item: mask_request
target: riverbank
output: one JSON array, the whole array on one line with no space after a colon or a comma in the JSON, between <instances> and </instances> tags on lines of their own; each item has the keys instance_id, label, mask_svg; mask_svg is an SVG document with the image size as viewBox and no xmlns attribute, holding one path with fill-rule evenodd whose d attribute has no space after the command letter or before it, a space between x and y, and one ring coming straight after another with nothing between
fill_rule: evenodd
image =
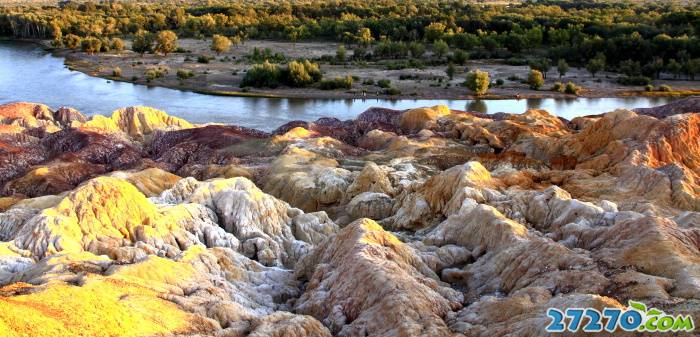
<instances>
[{"instance_id":1,"label":"riverbank","mask_svg":"<svg viewBox=\"0 0 700 337\"><path fill-rule=\"evenodd\" d=\"M648 92L639 86L622 86L617 83L618 74L603 72L593 79L584 69L573 68L561 79L551 70L543 88L549 88L556 82L573 82L583 88L578 96L545 90L532 90L522 82L529 72L529 67L506 65L497 60L471 60L464 66L457 66L454 78L450 80L443 66L426 66L421 69L411 68L389 70L393 61L384 61L356 63L338 63L330 60L340 44L334 43L307 42L297 43L270 41L247 41L228 52L216 56L208 49L209 41L184 39L179 42L182 52L166 56L149 54L141 55L127 50L117 53L101 53L92 55L78 51L51 48L47 42L42 44L57 56L63 57L68 68L90 75L110 80L189 91L213 95L252 97L317 99L455 99L510 99L527 98L624 97L637 96L660 97L678 97L700 94L700 82L666 79L654 82L654 86L669 85L674 89L668 92ZM281 53L288 59L307 58L319 63L325 79L351 76L355 79L351 90L321 90L317 88L298 88L280 87L272 89L241 88L240 83L245 73L254 64L246 58L256 49L270 49L272 54ZM467 71L475 69L489 71L493 82L501 80L503 84L491 88L486 95L478 96L472 94L462 84ZM380 80L389 80L391 85L399 93L389 94L375 83ZM178 70L191 71L194 76L188 79L180 79L177 75ZM159 77L149 79L146 74L150 69L159 72Z\"/></svg>"}]
</instances>

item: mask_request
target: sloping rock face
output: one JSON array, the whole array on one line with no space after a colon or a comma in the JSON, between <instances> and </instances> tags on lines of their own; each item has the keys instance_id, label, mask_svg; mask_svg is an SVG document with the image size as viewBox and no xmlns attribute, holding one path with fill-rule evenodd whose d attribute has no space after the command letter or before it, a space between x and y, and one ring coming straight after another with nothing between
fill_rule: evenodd
<instances>
[{"instance_id":1,"label":"sloping rock face","mask_svg":"<svg viewBox=\"0 0 700 337\"><path fill-rule=\"evenodd\" d=\"M229 125L197 126L149 107L119 109L110 117L87 117L69 107L55 110L40 104L18 102L0 107L0 336L154 336L546 336L547 309L625 307L628 300L640 301L673 314L689 315L700 322L700 120L691 99L650 112L618 110L565 121L542 110L492 115L454 111L441 106L404 110L372 108L349 122L326 117L314 122L291 122L270 133ZM619 330L614 336L634 336Z\"/></svg>"}]
</instances>

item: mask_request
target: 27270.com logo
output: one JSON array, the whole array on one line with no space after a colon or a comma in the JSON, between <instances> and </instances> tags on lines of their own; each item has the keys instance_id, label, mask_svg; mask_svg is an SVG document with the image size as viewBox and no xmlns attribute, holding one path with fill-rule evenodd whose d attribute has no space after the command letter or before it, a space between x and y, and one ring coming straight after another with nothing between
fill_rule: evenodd
<instances>
[{"instance_id":1,"label":"27270.com logo","mask_svg":"<svg viewBox=\"0 0 700 337\"><path fill-rule=\"evenodd\" d=\"M694 330L694 323L692 317L688 315L679 315L675 316L669 315L656 308L647 308L645 304L633 301L628 301L629 307L625 310L618 308L606 308L601 312L593 308L569 308L564 311L554 308L549 308L547 314L551 320L545 331L553 333L569 331L574 332L581 330L585 332L614 332L619 330L645 332L690 332Z\"/></svg>"}]
</instances>

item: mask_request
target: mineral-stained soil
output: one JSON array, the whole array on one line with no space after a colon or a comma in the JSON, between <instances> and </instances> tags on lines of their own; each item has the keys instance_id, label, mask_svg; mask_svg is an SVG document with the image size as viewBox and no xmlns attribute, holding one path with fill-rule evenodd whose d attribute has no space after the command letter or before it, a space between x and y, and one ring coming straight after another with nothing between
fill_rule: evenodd
<instances>
[{"instance_id":1,"label":"mineral-stained soil","mask_svg":"<svg viewBox=\"0 0 700 337\"><path fill-rule=\"evenodd\" d=\"M398 111L374 107L349 122L326 117L313 122L290 122L271 133L230 125L196 125L148 107L131 107L89 118L70 108L54 110L41 104L17 103L0 106L0 336L546 336L547 307L625 307L628 300L642 301L668 313L690 315L700 323L700 117L696 98L677 105L636 112L621 110L566 121L539 109L520 114L488 115L451 110L440 106Z\"/></svg>"}]
</instances>

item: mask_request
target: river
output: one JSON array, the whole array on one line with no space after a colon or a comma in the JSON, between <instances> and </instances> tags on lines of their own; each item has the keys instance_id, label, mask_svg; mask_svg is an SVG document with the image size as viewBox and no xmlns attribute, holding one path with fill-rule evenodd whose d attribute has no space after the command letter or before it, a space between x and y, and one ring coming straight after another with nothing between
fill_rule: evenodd
<instances>
[{"instance_id":1,"label":"river","mask_svg":"<svg viewBox=\"0 0 700 337\"><path fill-rule=\"evenodd\" d=\"M435 100L333 99L293 99L213 96L178 90L110 81L67 69L62 58L51 55L35 44L4 41L0 41L0 104L18 101L40 102L54 108L65 106L73 107L87 115L100 114L109 115L114 109L134 105L152 106L195 123L215 122L239 125L269 131L291 120L311 121L326 116L342 119L352 119L367 108L375 106L399 109L445 104L453 109L476 111L491 113L501 112L520 113L532 108L540 108L568 119L578 116L599 113L621 108L639 108L655 106L668 103L672 98L627 97L623 98L529 99L485 100Z\"/></svg>"}]
</instances>

